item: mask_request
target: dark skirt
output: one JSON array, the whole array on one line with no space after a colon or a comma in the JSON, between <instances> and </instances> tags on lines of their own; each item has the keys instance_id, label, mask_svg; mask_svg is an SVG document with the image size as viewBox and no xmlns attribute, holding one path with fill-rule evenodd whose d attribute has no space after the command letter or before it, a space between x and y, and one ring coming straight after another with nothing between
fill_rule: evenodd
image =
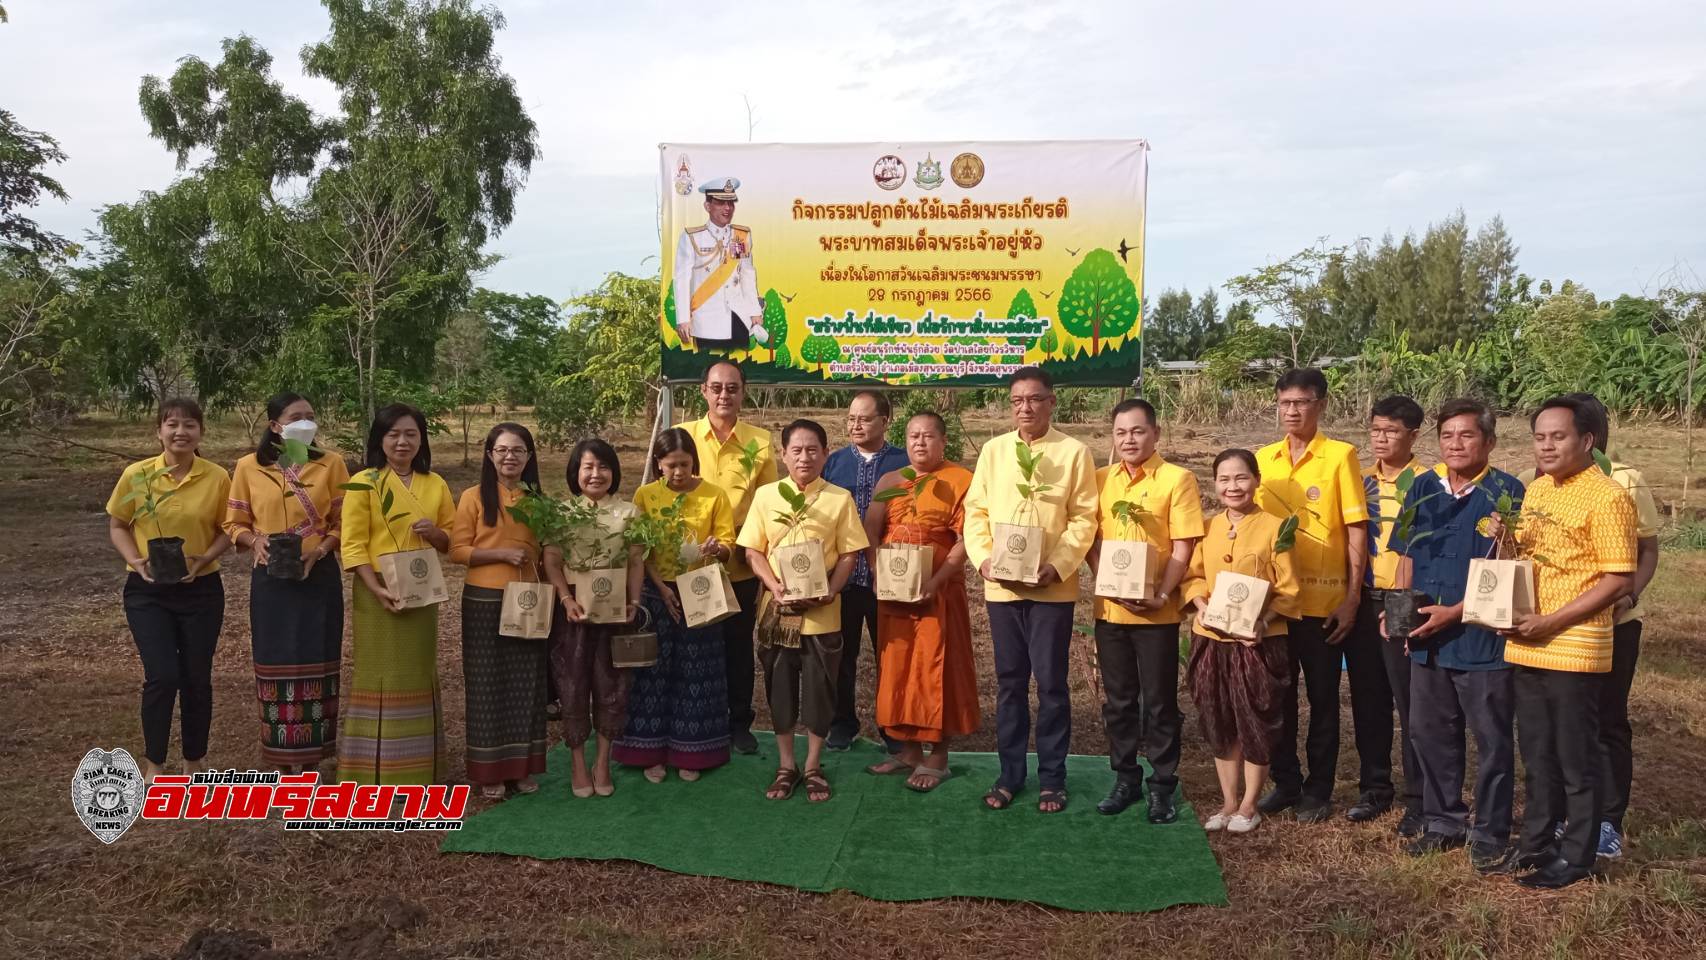
<instances>
[{"instance_id":1,"label":"dark skirt","mask_svg":"<svg viewBox=\"0 0 1706 960\"><path fill-rule=\"evenodd\" d=\"M643 600L659 633L659 659L656 666L634 670L628 700L626 731L613 745L612 758L625 765L647 767L663 764L685 770L707 770L727 763L730 755L723 630L722 624L692 629L672 619L652 584L648 582Z\"/></svg>"},{"instance_id":2,"label":"dark skirt","mask_svg":"<svg viewBox=\"0 0 1706 960\"><path fill-rule=\"evenodd\" d=\"M1270 764L1272 750L1281 735L1284 694L1290 678L1286 637L1270 637L1253 646L1216 640L1193 634L1187 670L1188 689L1197 707L1202 736L1218 759L1240 752L1245 762L1264 766Z\"/></svg>"},{"instance_id":3,"label":"dark skirt","mask_svg":"<svg viewBox=\"0 0 1706 960\"><path fill-rule=\"evenodd\" d=\"M274 578L257 565L251 576L251 635L261 722L261 755L265 763L284 765L314 765L336 753L339 683L344 625L344 603L341 571L335 559L327 558L316 563L304 581Z\"/></svg>"},{"instance_id":4,"label":"dark skirt","mask_svg":"<svg viewBox=\"0 0 1706 960\"><path fill-rule=\"evenodd\" d=\"M573 748L584 745L595 729L604 736L613 738L622 735L626 723L628 692L627 672L613 666L610 638L622 626L571 622L559 608L555 613L551 639L550 672L560 696L562 731L565 743Z\"/></svg>"},{"instance_id":5,"label":"dark skirt","mask_svg":"<svg viewBox=\"0 0 1706 960\"><path fill-rule=\"evenodd\" d=\"M466 765L468 779L475 784L492 785L541 773L546 769L546 684L548 639L522 639L499 635L503 590L465 585L462 600L463 659L466 706Z\"/></svg>"}]
</instances>

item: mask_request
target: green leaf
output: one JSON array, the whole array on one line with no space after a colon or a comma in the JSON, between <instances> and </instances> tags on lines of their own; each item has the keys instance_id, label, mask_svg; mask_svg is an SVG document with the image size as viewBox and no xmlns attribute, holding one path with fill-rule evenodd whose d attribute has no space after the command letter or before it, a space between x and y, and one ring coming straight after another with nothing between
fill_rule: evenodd
<instances>
[{"instance_id":1,"label":"green leaf","mask_svg":"<svg viewBox=\"0 0 1706 960\"><path fill-rule=\"evenodd\" d=\"M351 481L339 485L339 489L350 491L371 491L375 488L367 483L356 481Z\"/></svg>"},{"instance_id":2,"label":"green leaf","mask_svg":"<svg viewBox=\"0 0 1706 960\"><path fill-rule=\"evenodd\" d=\"M389 489L385 489L382 494L380 504L382 513L389 512L394 502L394 493Z\"/></svg>"},{"instance_id":3,"label":"green leaf","mask_svg":"<svg viewBox=\"0 0 1706 960\"><path fill-rule=\"evenodd\" d=\"M899 473L906 481L914 481L917 477L916 471L912 466L907 466L900 469Z\"/></svg>"},{"instance_id":4,"label":"green leaf","mask_svg":"<svg viewBox=\"0 0 1706 960\"><path fill-rule=\"evenodd\" d=\"M876 492L873 496L873 500L879 502L885 502L898 499L907 495L908 491L903 487L899 486L895 486Z\"/></svg>"},{"instance_id":5,"label":"green leaf","mask_svg":"<svg viewBox=\"0 0 1706 960\"><path fill-rule=\"evenodd\" d=\"M1611 476L1613 472L1613 466L1609 457L1602 451L1595 447L1592 452L1593 459L1595 463L1606 476Z\"/></svg>"},{"instance_id":6,"label":"green leaf","mask_svg":"<svg viewBox=\"0 0 1706 960\"><path fill-rule=\"evenodd\" d=\"M1275 538L1274 549L1275 553L1282 553L1290 551L1295 544L1296 533L1299 525L1299 517L1293 513L1282 522Z\"/></svg>"}]
</instances>

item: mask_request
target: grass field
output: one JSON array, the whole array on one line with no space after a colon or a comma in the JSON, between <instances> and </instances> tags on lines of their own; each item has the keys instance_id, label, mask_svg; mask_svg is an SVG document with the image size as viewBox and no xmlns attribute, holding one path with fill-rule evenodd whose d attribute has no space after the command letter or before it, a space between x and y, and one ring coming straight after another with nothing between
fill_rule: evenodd
<instances>
[{"instance_id":1,"label":"grass field","mask_svg":"<svg viewBox=\"0 0 1706 960\"><path fill-rule=\"evenodd\" d=\"M0 955L19 957L174 955L200 927L257 932L203 942L183 956L250 957L266 937L286 956L415 957L889 957L1442 958L1561 957L1682 958L1706 956L1706 808L1699 785L1706 766L1706 553L1667 549L1646 600L1650 615L1633 696L1637 764L1626 857L1598 881L1547 895L1472 874L1461 853L1417 860L1399 854L1391 814L1377 823L1304 826L1280 817L1247 838L1213 837L1233 905L1130 916L1076 914L1015 903L961 900L900 904L672 874L630 863L550 862L439 854L435 835L289 835L276 824L140 824L110 848L93 839L68 808L67 784L77 760L92 746L122 746L141 754L136 695L143 675L119 605L122 567L107 544L102 506L123 462L91 447L144 456L155 449L151 424L95 419L74 426L59 440L29 437L0 453L0 758L13 802L0 816ZM235 557L226 570L227 616L216 663L212 762L245 769L258 762L247 618L247 563ZM1664 426L1631 426L1614 433L1613 453L1645 470L1662 500L1675 501L1682 477L1681 432ZM1164 445L1170 457L1203 473L1216 450L1261 442L1273 432L1260 422L1248 426L1172 427ZM457 604L443 607L440 656L453 780L461 777L462 694ZM1074 753L1096 754L1106 747L1085 670L1074 670ZM965 747L993 750L993 683L981 594L973 582L973 617L981 668L984 727ZM1214 794L1213 772L1184 695L1186 718L1182 782L1194 798ZM249 442L246 425L221 421L210 433L203 453L228 466ZM1354 798L1355 759L1347 705L1336 799L1340 810ZM440 437L437 462L457 491L478 477ZM616 436L628 476L638 478L644 435L631 429ZM1514 468L1529 458L1523 430L1513 422L1496 462ZM1105 453L1108 431L1094 424L1068 428ZM978 442L1004 428L997 421L972 418L967 435ZM561 489L563 452L544 457L544 473ZM825 410L821 417L836 437L841 417Z\"/></svg>"}]
</instances>

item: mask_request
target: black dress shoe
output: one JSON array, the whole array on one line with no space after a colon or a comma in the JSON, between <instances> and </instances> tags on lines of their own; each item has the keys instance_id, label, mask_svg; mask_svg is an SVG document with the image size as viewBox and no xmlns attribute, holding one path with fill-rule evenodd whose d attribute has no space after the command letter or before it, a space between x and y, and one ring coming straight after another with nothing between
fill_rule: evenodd
<instances>
[{"instance_id":1,"label":"black dress shoe","mask_svg":"<svg viewBox=\"0 0 1706 960\"><path fill-rule=\"evenodd\" d=\"M1458 848L1464 845L1464 838L1460 836L1452 836L1432 831L1427 831L1420 838L1405 846L1405 852L1412 856L1419 857L1434 853L1441 853Z\"/></svg>"},{"instance_id":2,"label":"black dress shoe","mask_svg":"<svg viewBox=\"0 0 1706 960\"><path fill-rule=\"evenodd\" d=\"M1423 833L1425 828L1424 819L1420 813L1415 811L1407 811L1403 814L1394 831L1398 837L1405 839L1412 839L1420 837Z\"/></svg>"},{"instance_id":3,"label":"black dress shoe","mask_svg":"<svg viewBox=\"0 0 1706 960\"><path fill-rule=\"evenodd\" d=\"M1304 823L1317 823L1324 822L1330 818L1333 808L1330 800L1321 800L1310 797L1304 797L1297 803L1295 814L1298 821Z\"/></svg>"},{"instance_id":4,"label":"black dress shoe","mask_svg":"<svg viewBox=\"0 0 1706 960\"><path fill-rule=\"evenodd\" d=\"M1514 869L1518 871L1536 870L1541 868L1561 859L1557 848L1553 846L1541 851L1518 854L1513 863Z\"/></svg>"},{"instance_id":5,"label":"black dress shoe","mask_svg":"<svg viewBox=\"0 0 1706 960\"><path fill-rule=\"evenodd\" d=\"M1152 789L1148 795L1148 804L1147 819L1150 824L1167 824L1175 822L1177 818L1177 813L1173 797L1173 790L1161 791Z\"/></svg>"},{"instance_id":6,"label":"black dress shoe","mask_svg":"<svg viewBox=\"0 0 1706 960\"><path fill-rule=\"evenodd\" d=\"M1298 804L1301 798L1301 794L1297 792L1288 792L1276 787L1258 801L1257 809L1261 814L1270 815L1283 811Z\"/></svg>"},{"instance_id":7,"label":"black dress shoe","mask_svg":"<svg viewBox=\"0 0 1706 960\"><path fill-rule=\"evenodd\" d=\"M731 733L731 746L738 754L751 755L757 753L758 745L755 737L749 730L739 730Z\"/></svg>"},{"instance_id":8,"label":"black dress shoe","mask_svg":"<svg viewBox=\"0 0 1706 960\"><path fill-rule=\"evenodd\" d=\"M1469 858L1471 865L1477 872L1485 875L1502 872L1510 867L1511 859L1508 846L1487 841L1476 841L1469 844Z\"/></svg>"},{"instance_id":9,"label":"black dress shoe","mask_svg":"<svg viewBox=\"0 0 1706 960\"><path fill-rule=\"evenodd\" d=\"M1346 816L1349 821L1360 823L1376 819L1389 810L1392 802L1390 798L1383 798L1365 794L1347 810Z\"/></svg>"},{"instance_id":10,"label":"black dress shoe","mask_svg":"<svg viewBox=\"0 0 1706 960\"><path fill-rule=\"evenodd\" d=\"M1140 796L1139 784L1121 779L1117 780L1107 797L1097 804L1097 811L1105 815L1117 815L1136 803Z\"/></svg>"},{"instance_id":11,"label":"black dress shoe","mask_svg":"<svg viewBox=\"0 0 1706 960\"><path fill-rule=\"evenodd\" d=\"M1563 859L1559 858L1536 870L1518 877L1516 882L1520 885L1535 889L1561 889L1591 876L1590 870L1573 866Z\"/></svg>"}]
</instances>

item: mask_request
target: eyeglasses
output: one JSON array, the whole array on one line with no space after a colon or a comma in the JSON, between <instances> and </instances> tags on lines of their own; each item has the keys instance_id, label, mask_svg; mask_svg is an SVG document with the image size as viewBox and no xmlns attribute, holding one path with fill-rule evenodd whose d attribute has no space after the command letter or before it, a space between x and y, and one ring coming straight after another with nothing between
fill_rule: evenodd
<instances>
[{"instance_id":1,"label":"eyeglasses","mask_svg":"<svg viewBox=\"0 0 1706 960\"><path fill-rule=\"evenodd\" d=\"M1054 399L1052 394L1015 396L1010 397L1011 404L1015 407L1041 406L1047 401Z\"/></svg>"},{"instance_id":2,"label":"eyeglasses","mask_svg":"<svg viewBox=\"0 0 1706 960\"><path fill-rule=\"evenodd\" d=\"M491 452L495 456L501 459L510 456L523 457L528 456L531 452L528 448L522 447L494 447Z\"/></svg>"},{"instance_id":3,"label":"eyeglasses","mask_svg":"<svg viewBox=\"0 0 1706 960\"><path fill-rule=\"evenodd\" d=\"M850 426L864 426L875 422L883 418L876 416L849 415L847 421Z\"/></svg>"},{"instance_id":4,"label":"eyeglasses","mask_svg":"<svg viewBox=\"0 0 1706 960\"><path fill-rule=\"evenodd\" d=\"M739 394L743 389L743 385L736 383L713 382L705 384L705 388L710 392L714 394Z\"/></svg>"},{"instance_id":5,"label":"eyeglasses","mask_svg":"<svg viewBox=\"0 0 1706 960\"><path fill-rule=\"evenodd\" d=\"M1281 400L1277 402L1279 408L1285 410L1299 410L1306 409L1320 402L1319 398L1301 399L1286 400Z\"/></svg>"},{"instance_id":6,"label":"eyeglasses","mask_svg":"<svg viewBox=\"0 0 1706 960\"><path fill-rule=\"evenodd\" d=\"M1371 438L1398 438L1411 431L1403 428L1371 428L1370 431Z\"/></svg>"}]
</instances>

